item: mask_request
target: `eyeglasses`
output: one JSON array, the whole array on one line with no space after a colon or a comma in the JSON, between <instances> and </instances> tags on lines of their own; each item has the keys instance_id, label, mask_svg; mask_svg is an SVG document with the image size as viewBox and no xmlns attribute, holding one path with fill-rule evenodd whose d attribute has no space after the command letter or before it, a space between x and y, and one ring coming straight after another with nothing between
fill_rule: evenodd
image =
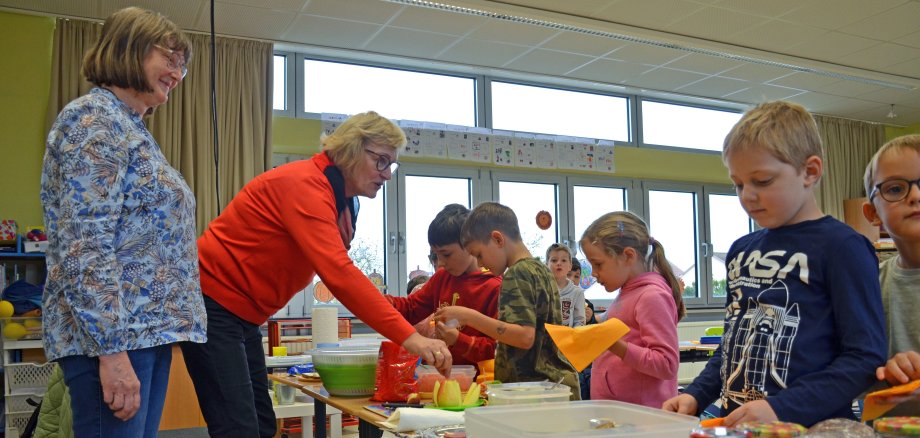
<instances>
[{"instance_id":1,"label":"eyeglasses","mask_svg":"<svg viewBox=\"0 0 920 438\"><path fill-rule=\"evenodd\" d=\"M188 69L183 59L184 57L182 52L170 49L157 44L153 46L163 51L167 56L167 67L171 70L180 72L183 79L187 75Z\"/></svg>"},{"instance_id":2,"label":"eyeglasses","mask_svg":"<svg viewBox=\"0 0 920 438\"><path fill-rule=\"evenodd\" d=\"M395 173L399 167L400 163L394 160L391 160L389 156L382 154L374 152L370 150L365 149L366 152L377 157L376 162L376 169L382 172L389 168L391 173Z\"/></svg>"},{"instance_id":3,"label":"eyeglasses","mask_svg":"<svg viewBox=\"0 0 920 438\"><path fill-rule=\"evenodd\" d=\"M889 202L898 202L906 198L909 194L913 185L917 185L919 191L920 189L920 179L915 180L897 179L891 179L876 185L869 197L870 201L877 193L885 200Z\"/></svg>"}]
</instances>

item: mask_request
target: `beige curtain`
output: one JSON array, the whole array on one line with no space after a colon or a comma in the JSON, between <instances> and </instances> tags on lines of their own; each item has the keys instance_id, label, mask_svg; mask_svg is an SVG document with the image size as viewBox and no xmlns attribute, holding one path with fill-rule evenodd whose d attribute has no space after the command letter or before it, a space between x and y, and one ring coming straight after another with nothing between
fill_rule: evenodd
<instances>
[{"instance_id":1,"label":"beige curtain","mask_svg":"<svg viewBox=\"0 0 920 438\"><path fill-rule=\"evenodd\" d=\"M238 191L251 179L271 167L272 67L273 51L271 43L220 37L216 39L216 85L218 124L220 184L216 190L210 88L210 39L205 35L190 34L193 55L188 65L188 75L171 94L168 102L157 109L146 122L168 161L181 172L195 194L197 202L197 223L199 234L217 216L218 206L216 193L220 193L220 209L224 208ZM51 98L49 114L51 122L68 102L88 91L91 86L83 80L80 70L81 57L101 32L101 25L84 21L59 19L55 30Z\"/></svg>"},{"instance_id":2,"label":"beige curtain","mask_svg":"<svg viewBox=\"0 0 920 438\"><path fill-rule=\"evenodd\" d=\"M885 142L885 133L883 125L816 115L817 126L825 147L824 173L818 191L818 204L824 213L830 214L843 222L844 216L843 200L865 196L863 185L863 176L867 165L874 154Z\"/></svg>"}]
</instances>

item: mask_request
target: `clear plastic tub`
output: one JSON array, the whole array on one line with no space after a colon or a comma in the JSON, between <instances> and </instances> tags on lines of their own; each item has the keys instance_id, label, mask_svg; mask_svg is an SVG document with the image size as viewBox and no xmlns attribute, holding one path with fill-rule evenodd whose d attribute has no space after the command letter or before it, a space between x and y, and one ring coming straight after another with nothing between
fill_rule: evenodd
<instances>
[{"instance_id":1,"label":"clear plastic tub","mask_svg":"<svg viewBox=\"0 0 920 438\"><path fill-rule=\"evenodd\" d=\"M687 437L692 429L698 426L698 418L616 401L600 400L506 406L492 406L467 409L465 413L466 432L469 438L588 438L614 436L653 438ZM592 429L591 425L611 422L617 425L611 429Z\"/></svg>"},{"instance_id":2,"label":"clear plastic tub","mask_svg":"<svg viewBox=\"0 0 920 438\"><path fill-rule=\"evenodd\" d=\"M569 400L571 395L571 387L561 384L557 385L551 382L523 382L519 383L497 384L489 384L486 391L490 405L534 404L539 403L564 402Z\"/></svg>"},{"instance_id":3,"label":"clear plastic tub","mask_svg":"<svg viewBox=\"0 0 920 438\"><path fill-rule=\"evenodd\" d=\"M418 392L424 394L430 394L433 390L435 382L444 382L446 379L435 367L428 365L419 365L416 369ZM476 368L471 365L454 365L451 370L450 379L457 380L462 391L467 391L472 383L476 373Z\"/></svg>"}]
</instances>

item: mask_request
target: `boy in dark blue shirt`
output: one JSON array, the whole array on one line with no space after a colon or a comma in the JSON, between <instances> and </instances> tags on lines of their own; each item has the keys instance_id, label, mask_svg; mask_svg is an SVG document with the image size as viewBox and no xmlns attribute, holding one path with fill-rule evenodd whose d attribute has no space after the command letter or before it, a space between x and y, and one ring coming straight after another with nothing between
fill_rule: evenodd
<instances>
[{"instance_id":1,"label":"boy in dark blue shirt","mask_svg":"<svg viewBox=\"0 0 920 438\"><path fill-rule=\"evenodd\" d=\"M743 208L762 229L736 240L727 254L728 294L722 343L699 377L680 395L665 402L663 409L694 415L720 397L726 427L749 421L787 421L809 426L824 419L839 417L852 418L851 402L873 383L876 368L885 362L887 342L878 279L878 263L870 242L849 227L820 211L814 193L823 171L822 148L814 119L799 105L783 102L769 102L750 110L733 128L724 142L723 156Z\"/></svg>"}]
</instances>

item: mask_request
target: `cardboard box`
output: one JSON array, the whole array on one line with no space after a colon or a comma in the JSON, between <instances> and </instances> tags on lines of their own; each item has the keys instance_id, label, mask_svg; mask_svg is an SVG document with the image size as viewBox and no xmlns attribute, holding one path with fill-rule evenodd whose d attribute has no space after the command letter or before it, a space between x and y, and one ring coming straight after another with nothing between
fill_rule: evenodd
<instances>
[{"instance_id":1,"label":"cardboard box","mask_svg":"<svg viewBox=\"0 0 920 438\"><path fill-rule=\"evenodd\" d=\"M43 252L47 251L49 243L48 241L29 241L23 240L23 252L29 253L38 252Z\"/></svg>"}]
</instances>

